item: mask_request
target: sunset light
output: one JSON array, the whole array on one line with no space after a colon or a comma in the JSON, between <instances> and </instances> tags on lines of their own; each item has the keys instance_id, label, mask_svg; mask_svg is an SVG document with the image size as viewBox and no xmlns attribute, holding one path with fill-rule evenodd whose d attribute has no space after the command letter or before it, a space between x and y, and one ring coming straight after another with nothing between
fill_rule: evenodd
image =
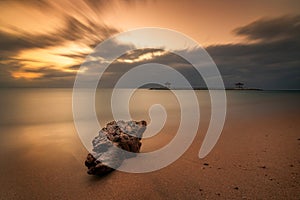
<instances>
[{"instance_id":1,"label":"sunset light","mask_svg":"<svg viewBox=\"0 0 300 200\"><path fill-rule=\"evenodd\" d=\"M270 30L276 30L276 24L280 24L287 29L297 23L297 17L293 17L297 12L297 5L292 1L288 3L283 3L279 1L273 2L271 7L268 1L259 2L259 7L256 2L245 1L237 3L193 1L187 4L179 1L164 1L160 2L150 1L112 1L108 4L89 0L85 1L75 1L63 0L59 2L44 0L46 1L31 1L27 3L19 1L1 1L0 29L1 45L1 57L0 64L5 66L1 68L7 72L4 76L10 73L10 77L2 78L4 85L15 85L17 82L9 81L18 77L23 77L22 81L18 78L18 83L24 87L34 84L51 84L50 79L42 79L59 73L60 80L65 79L71 86L70 75L74 76L80 65L99 43L105 39L112 37L121 32L143 27L161 27L180 32L191 38L209 51L219 66L229 72L228 66L238 66L242 72L248 70L242 68L252 64L244 64L244 55L236 56L235 63L226 64L229 60L218 55L220 51L236 53L235 48L248 48L256 52L255 48L269 39L276 42L278 38L284 39L291 36L282 35L275 38L268 38L263 35L264 27L271 27ZM118 38L120 45L133 45L137 48L149 48L153 45L157 46L166 41L173 52L191 46L185 43L179 43L177 38L172 38L166 35L162 41L157 40L155 34L145 30L144 36L128 34ZM145 54L133 59L123 58L118 61L126 63L134 63L165 56L166 54L159 55L156 51L156 54ZM268 87L280 82L271 76L273 80L268 80ZM225 76L229 79L224 81L231 85L235 82L231 76ZM270 68L265 68L272 71L268 73L276 73ZM286 34L293 33L293 31L287 31ZM280 46L274 44L274 49ZM249 27L254 32L249 32ZM31 80L27 84L26 79ZM253 81L254 85L259 81ZM166 50L163 45L161 49ZM280 87L291 87L281 85ZM89 59L94 59L92 55Z\"/></svg>"},{"instance_id":2,"label":"sunset light","mask_svg":"<svg viewBox=\"0 0 300 200\"><path fill-rule=\"evenodd\" d=\"M197 200L206 199L213 200L292 199L299 200L300 194L300 39L300 0L294 0L120 0L0 0L0 199L83 200Z\"/></svg>"}]
</instances>

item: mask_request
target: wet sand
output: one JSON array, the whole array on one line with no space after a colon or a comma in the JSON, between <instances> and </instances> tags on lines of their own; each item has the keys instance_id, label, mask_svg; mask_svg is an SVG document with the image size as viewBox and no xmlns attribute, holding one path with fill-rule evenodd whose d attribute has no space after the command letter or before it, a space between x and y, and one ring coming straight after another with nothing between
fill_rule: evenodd
<instances>
[{"instance_id":1,"label":"wet sand","mask_svg":"<svg viewBox=\"0 0 300 200\"><path fill-rule=\"evenodd\" d=\"M207 127L207 121L201 122L199 132L191 146L181 158L169 166L158 171L144 174L133 174L116 171L104 177L87 176L84 162L87 152L82 145L78 137L73 122L23 125L0 125L0 173L1 177L0 186L0 199L300 199L300 139L299 130L300 126L299 107L296 99L291 98L284 103L295 106L284 106L278 101L260 101L248 100L242 104L233 103L233 99L229 96L227 119L220 139L211 153L203 159L198 159L198 152ZM151 149L150 140L143 143L142 152ZM173 131L170 127L167 131Z\"/></svg>"}]
</instances>

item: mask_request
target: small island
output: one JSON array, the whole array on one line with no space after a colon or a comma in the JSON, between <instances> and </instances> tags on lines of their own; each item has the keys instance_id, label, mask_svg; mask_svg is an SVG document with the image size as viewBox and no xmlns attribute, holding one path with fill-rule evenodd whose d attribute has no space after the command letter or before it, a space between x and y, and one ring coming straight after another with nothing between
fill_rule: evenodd
<instances>
[{"instance_id":1,"label":"small island","mask_svg":"<svg viewBox=\"0 0 300 200\"><path fill-rule=\"evenodd\" d=\"M176 87L171 88L171 84L170 82L166 82L164 86L162 85L152 85L149 87L145 86L144 88L148 88L150 90L222 90L222 88L212 88L208 89L207 87L202 87L184 88L178 88L180 87L174 88ZM225 90L250 90L259 91L263 91L263 89L258 88L254 88L244 87L245 84L240 82L236 82L238 83L235 83L235 87L229 88L225 88Z\"/></svg>"}]
</instances>

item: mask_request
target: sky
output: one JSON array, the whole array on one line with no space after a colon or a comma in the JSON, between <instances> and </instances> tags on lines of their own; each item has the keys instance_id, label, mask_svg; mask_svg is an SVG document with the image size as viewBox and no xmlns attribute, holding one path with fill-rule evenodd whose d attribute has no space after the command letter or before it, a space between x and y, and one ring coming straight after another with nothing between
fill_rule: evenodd
<instances>
[{"instance_id":1,"label":"sky","mask_svg":"<svg viewBox=\"0 0 300 200\"><path fill-rule=\"evenodd\" d=\"M158 27L171 29L189 36L205 48L216 64L222 76L226 87L233 87L235 82L243 82L248 87L267 89L300 89L300 1L292 0L213 1L190 1L127 0L112 1L104 0L63 0L59 1L15 0L10 1L2 0L0 4L0 87L72 87L79 68L86 56L93 53L95 46L112 36L121 32L144 27ZM104 77L109 87L125 70L149 61L149 55L155 55L150 58L150 62L163 62L170 66L181 66L177 69L191 78L191 82L196 86L203 86L197 81L198 77L192 78L194 70L188 65L186 61L167 52L161 54L161 51L154 49L148 49L125 55L110 66L109 76ZM132 59L131 64L119 61Z\"/></svg>"}]
</instances>

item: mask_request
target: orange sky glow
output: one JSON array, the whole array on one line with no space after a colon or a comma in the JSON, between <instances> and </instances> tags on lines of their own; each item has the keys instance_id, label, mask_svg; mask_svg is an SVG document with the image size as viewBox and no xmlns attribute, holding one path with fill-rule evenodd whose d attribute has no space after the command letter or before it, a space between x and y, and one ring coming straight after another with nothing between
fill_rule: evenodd
<instances>
[{"instance_id":1,"label":"orange sky glow","mask_svg":"<svg viewBox=\"0 0 300 200\"><path fill-rule=\"evenodd\" d=\"M57 34L67 26L70 25L66 20L72 18L76 23L85 25L87 27L94 25L100 25L106 27L111 27L119 31L119 32L141 27L159 27L172 29L178 31L187 35L195 40L201 45L205 47L218 44L232 44L242 42L248 43L244 38L235 36L232 32L235 28L249 23L263 17L274 17L287 14L297 14L299 11L299 4L295 1L276 0L272 1L263 0L243 1L173 1L169 0L165 1L99 1L73 1L64 0L60 1L42 1L38 3L34 1L0 1L0 31L18 37L26 36L30 41L30 36L34 36L39 35L44 36ZM8 59L1 59L0 63L8 65L18 61L21 67L10 70L11 77L15 79L34 79L43 77L43 72L38 70L46 68L69 73L76 73L76 69L70 69L69 66L78 65L83 61L84 57L79 55L86 55L92 52L92 46L90 42L100 40L96 30L91 34L80 25L71 31L75 32L79 29L87 35L78 36L76 39L63 40L58 44L33 48L25 48L17 51ZM102 40L111 34L105 34L99 32ZM148 55L136 59L147 59Z\"/></svg>"}]
</instances>

